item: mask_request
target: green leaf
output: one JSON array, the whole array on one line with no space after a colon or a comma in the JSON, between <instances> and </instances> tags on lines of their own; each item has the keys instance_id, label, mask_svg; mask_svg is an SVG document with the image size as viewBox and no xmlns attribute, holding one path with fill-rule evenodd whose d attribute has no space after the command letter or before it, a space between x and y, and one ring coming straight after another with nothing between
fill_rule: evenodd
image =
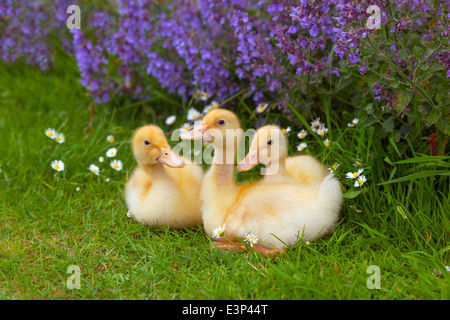
<instances>
[{"instance_id":1,"label":"green leaf","mask_svg":"<svg viewBox=\"0 0 450 320\"><path fill-rule=\"evenodd\" d=\"M390 165L394 165L394 163L386 156L384 159L384 161L390 164Z\"/></svg>"},{"instance_id":2,"label":"green leaf","mask_svg":"<svg viewBox=\"0 0 450 320\"><path fill-rule=\"evenodd\" d=\"M397 106L396 111L399 112L403 111L405 108L410 102L412 98L412 93L409 91L403 91L398 94L398 102Z\"/></svg>"},{"instance_id":3,"label":"green leaf","mask_svg":"<svg viewBox=\"0 0 450 320\"><path fill-rule=\"evenodd\" d=\"M429 114L427 118L428 125L430 126L437 123L439 120L441 116L441 112L437 108L433 108L433 109Z\"/></svg>"},{"instance_id":4,"label":"green leaf","mask_svg":"<svg viewBox=\"0 0 450 320\"><path fill-rule=\"evenodd\" d=\"M424 56L424 49L418 46L414 46L413 50L413 54L416 59L420 61Z\"/></svg>"},{"instance_id":5,"label":"green leaf","mask_svg":"<svg viewBox=\"0 0 450 320\"><path fill-rule=\"evenodd\" d=\"M410 61L409 60L409 55L408 51L404 49L400 49L398 52L398 53L401 59L402 58L404 60Z\"/></svg>"},{"instance_id":6,"label":"green leaf","mask_svg":"<svg viewBox=\"0 0 450 320\"><path fill-rule=\"evenodd\" d=\"M378 231L370 227L365 223L361 223L353 220L351 221L361 226L366 229L373 238L377 238L377 236L385 239L389 240L389 237Z\"/></svg>"},{"instance_id":7,"label":"green leaf","mask_svg":"<svg viewBox=\"0 0 450 320\"><path fill-rule=\"evenodd\" d=\"M382 75L386 75L387 72L389 68L389 64L385 62L383 63L382 63L379 69L379 71Z\"/></svg>"},{"instance_id":8,"label":"green leaf","mask_svg":"<svg viewBox=\"0 0 450 320\"><path fill-rule=\"evenodd\" d=\"M390 137L389 140L389 141L395 150L396 152L399 156L400 158L401 156L401 154L395 142L394 137Z\"/></svg>"},{"instance_id":9,"label":"green leaf","mask_svg":"<svg viewBox=\"0 0 450 320\"><path fill-rule=\"evenodd\" d=\"M368 118L363 124L364 127L369 127L373 125L377 120L375 117L371 116L372 117L368 117Z\"/></svg>"},{"instance_id":10,"label":"green leaf","mask_svg":"<svg viewBox=\"0 0 450 320\"><path fill-rule=\"evenodd\" d=\"M426 71L430 66L426 63L424 63L420 65L420 69L423 71Z\"/></svg>"},{"instance_id":11,"label":"green leaf","mask_svg":"<svg viewBox=\"0 0 450 320\"><path fill-rule=\"evenodd\" d=\"M378 185L382 185L401 182L419 179L422 178L428 178L437 175L446 176L450 176L450 171L448 170L426 170L416 173L412 174L399 178L393 180L387 181L377 184Z\"/></svg>"},{"instance_id":12,"label":"green leaf","mask_svg":"<svg viewBox=\"0 0 450 320\"><path fill-rule=\"evenodd\" d=\"M408 218L404 210L401 206L397 206L396 208L397 212L401 215L403 219L407 220Z\"/></svg>"},{"instance_id":13,"label":"green leaf","mask_svg":"<svg viewBox=\"0 0 450 320\"><path fill-rule=\"evenodd\" d=\"M419 264L428 265L426 266L434 267L434 263L428 258L420 257L416 255L413 254L416 253L423 253L419 251L416 252L402 254L402 257L409 259Z\"/></svg>"},{"instance_id":14,"label":"green leaf","mask_svg":"<svg viewBox=\"0 0 450 320\"><path fill-rule=\"evenodd\" d=\"M393 165L398 164L409 164L414 163L433 162L441 162L442 160L446 160L450 159L450 156L420 156L422 157L417 157L403 160L394 162L387 162Z\"/></svg>"},{"instance_id":15,"label":"green leaf","mask_svg":"<svg viewBox=\"0 0 450 320\"><path fill-rule=\"evenodd\" d=\"M342 197L346 199L352 199L358 196L361 192L361 190L350 190L352 191L348 191L343 194Z\"/></svg>"},{"instance_id":16,"label":"green leaf","mask_svg":"<svg viewBox=\"0 0 450 320\"><path fill-rule=\"evenodd\" d=\"M392 117L390 117L383 122L383 127L386 133L387 132L392 132L394 128L394 118Z\"/></svg>"}]
</instances>

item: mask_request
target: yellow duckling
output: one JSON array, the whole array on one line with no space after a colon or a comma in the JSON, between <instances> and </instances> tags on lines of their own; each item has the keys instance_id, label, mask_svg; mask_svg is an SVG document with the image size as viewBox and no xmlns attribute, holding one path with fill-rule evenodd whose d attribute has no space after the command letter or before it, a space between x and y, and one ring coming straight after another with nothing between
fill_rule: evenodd
<instances>
[{"instance_id":1,"label":"yellow duckling","mask_svg":"<svg viewBox=\"0 0 450 320\"><path fill-rule=\"evenodd\" d=\"M180 137L184 140L202 140L211 144L214 148L214 156L211 166L206 173L203 179L200 195L202 203L202 216L205 232L211 237L215 237L214 229L224 224L226 216L238 197L241 187L234 183L234 175L235 157L237 149L237 145L241 135L240 122L236 115L230 111L222 109L216 109L207 113L200 125ZM218 237L219 242L226 241L222 236Z\"/></svg>"},{"instance_id":2,"label":"yellow duckling","mask_svg":"<svg viewBox=\"0 0 450 320\"><path fill-rule=\"evenodd\" d=\"M266 168L263 168L264 182L272 183L289 182L312 186L323 180L330 172L316 159L309 155L300 155L291 157L287 157L288 151L288 142L286 136L278 126L272 125L268 125L258 129L252 140L248 154L237 166L238 171L247 171L251 169L256 165L260 163L266 164Z\"/></svg>"},{"instance_id":3,"label":"yellow duckling","mask_svg":"<svg viewBox=\"0 0 450 320\"><path fill-rule=\"evenodd\" d=\"M181 158L171 149L163 132L160 128L154 125L146 125L135 130L132 140L132 149L137 162L137 166L125 186L125 197L128 208L138 222L151 226L168 226L176 229L198 225L202 222L200 201L199 196L203 172L200 166L193 164L187 159Z\"/></svg>"},{"instance_id":4,"label":"yellow duckling","mask_svg":"<svg viewBox=\"0 0 450 320\"><path fill-rule=\"evenodd\" d=\"M262 246L268 248L273 246L283 251L284 245L292 246L301 238L305 241L310 241L324 236L332 231L338 218L339 211L342 203L342 193L340 185L334 174L330 172L308 159L306 162L308 170L312 168L318 169L317 176L312 172L308 173L309 179L292 179L292 175L286 170L287 141L281 130L273 125L258 130L247 157L238 164L238 170L243 171L249 170L259 163L263 163L267 167L266 176L272 183L263 182L258 184L254 184L249 192L236 203L234 212L226 217L225 223L227 227L225 234L242 237L250 231L258 237Z\"/></svg>"}]
</instances>

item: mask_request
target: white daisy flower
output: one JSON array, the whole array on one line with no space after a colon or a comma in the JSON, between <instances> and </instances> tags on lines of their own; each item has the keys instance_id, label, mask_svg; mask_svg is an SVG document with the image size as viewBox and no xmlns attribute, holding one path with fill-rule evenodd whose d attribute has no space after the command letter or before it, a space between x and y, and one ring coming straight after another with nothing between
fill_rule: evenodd
<instances>
[{"instance_id":1,"label":"white daisy flower","mask_svg":"<svg viewBox=\"0 0 450 320\"><path fill-rule=\"evenodd\" d=\"M320 117L317 118L311 122L311 126L313 129L317 127L319 127L320 123Z\"/></svg>"},{"instance_id":2,"label":"white daisy flower","mask_svg":"<svg viewBox=\"0 0 450 320\"><path fill-rule=\"evenodd\" d=\"M199 90L196 90L194 93L194 99L199 100L200 100L203 95L203 92Z\"/></svg>"},{"instance_id":3,"label":"white daisy flower","mask_svg":"<svg viewBox=\"0 0 450 320\"><path fill-rule=\"evenodd\" d=\"M359 177L364 171L364 169L362 168L360 169L356 172L355 173L349 172L346 174L347 179L353 179Z\"/></svg>"},{"instance_id":4,"label":"white daisy flower","mask_svg":"<svg viewBox=\"0 0 450 320\"><path fill-rule=\"evenodd\" d=\"M188 123L184 123L186 124L183 124L181 128L178 130L180 130L180 134L182 134L191 130L192 128L192 126Z\"/></svg>"},{"instance_id":5,"label":"white daisy flower","mask_svg":"<svg viewBox=\"0 0 450 320\"><path fill-rule=\"evenodd\" d=\"M218 238L224 234L225 227L225 223L223 226L219 226L217 227L213 230L213 234L212 237L214 238Z\"/></svg>"},{"instance_id":6,"label":"white daisy flower","mask_svg":"<svg viewBox=\"0 0 450 320\"><path fill-rule=\"evenodd\" d=\"M115 140L114 136L112 135L108 135L106 139L108 142L113 143Z\"/></svg>"},{"instance_id":7,"label":"white daisy flower","mask_svg":"<svg viewBox=\"0 0 450 320\"><path fill-rule=\"evenodd\" d=\"M101 164L102 163L104 162L104 159L101 155L98 160Z\"/></svg>"},{"instance_id":8,"label":"white daisy flower","mask_svg":"<svg viewBox=\"0 0 450 320\"><path fill-rule=\"evenodd\" d=\"M292 131L291 127L289 126L280 130L282 131L282 132L287 134Z\"/></svg>"},{"instance_id":9,"label":"white daisy flower","mask_svg":"<svg viewBox=\"0 0 450 320\"><path fill-rule=\"evenodd\" d=\"M194 108L190 108L188 111L187 116L187 120L190 121L196 120L201 118L202 114Z\"/></svg>"},{"instance_id":10,"label":"white daisy flower","mask_svg":"<svg viewBox=\"0 0 450 320\"><path fill-rule=\"evenodd\" d=\"M205 106L202 112L204 114L205 114L214 109L211 105L206 105L208 106Z\"/></svg>"},{"instance_id":11,"label":"white daisy flower","mask_svg":"<svg viewBox=\"0 0 450 320\"><path fill-rule=\"evenodd\" d=\"M362 165L361 159L359 157L357 160L353 165L355 167L361 167Z\"/></svg>"},{"instance_id":12,"label":"white daisy flower","mask_svg":"<svg viewBox=\"0 0 450 320\"><path fill-rule=\"evenodd\" d=\"M268 103L260 103L256 108L256 113L260 113L264 112L267 108L268 107Z\"/></svg>"},{"instance_id":13,"label":"white daisy flower","mask_svg":"<svg viewBox=\"0 0 450 320\"><path fill-rule=\"evenodd\" d=\"M176 120L176 116L174 115L172 115L168 117L165 122L166 125L172 125Z\"/></svg>"},{"instance_id":14,"label":"white daisy flower","mask_svg":"<svg viewBox=\"0 0 450 320\"><path fill-rule=\"evenodd\" d=\"M351 123L348 123L347 126L350 127L355 127L355 126L359 121L359 119L358 118L354 118Z\"/></svg>"},{"instance_id":15,"label":"white daisy flower","mask_svg":"<svg viewBox=\"0 0 450 320\"><path fill-rule=\"evenodd\" d=\"M116 170L117 171L118 171L122 170L123 166L123 163L119 160L112 160L110 164L112 168Z\"/></svg>"},{"instance_id":16,"label":"white daisy flower","mask_svg":"<svg viewBox=\"0 0 450 320\"><path fill-rule=\"evenodd\" d=\"M57 133L53 128L49 128L45 130L45 133L49 138L54 139L56 138L57 134Z\"/></svg>"},{"instance_id":17,"label":"white daisy flower","mask_svg":"<svg viewBox=\"0 0 450 320\"><path fill-rule=\"evenodd\" d=\"M205 114L214 109L217 109L219 107L219 103L216 101L212 101L209 105L205 106L205 108L203 110L203 114Z\"/></svg>"},{"instance_id":18,"label":"white daisy flower","mask_svg":"<svg viewBox=\"0 0 450 320\"><path fill-rule=\"evenodd\" d=\"M219 107L219 103L217 101L213 100L210 104L211 107L215 109Z\"/></svg>"},{"instance_id":19,"label":"white daisy flower","mask_svg":"<svg viewBox=\"0 0 450 320\"><path fill-rule=\"evenodd\" d=\"M328 147L330 146L330 142L328 138L324 141L323 140L324 145Z\"/></svg>"},{"instance_id":20,"label":"white daisy flower","mask_svg":"<svg viewBox=\"0 0 450 320\"><path fill-rule=\"evenodd\" d=\"M117 149L115 148L111 148L107 150L106 155L108 157L112 157L116 156L117 152Z\"/></svg>"},{"instance_id":21,"label":"white daisy flower","mask_svg":"<svg viewBox=\"0 0 450 320\"><path fill-rule=\"evenodd\" d=\"M55 138L53 139L57 142L60 143L60 144L65 142L65 138L64 134L60 133L57 133Z\"/></svg>"},{"instance_id":22,"label":"white daisy flower","mask_svg":"<svg viewBox=\"0 0 450 320\"><path fill-rule=\"evenodd\" d=\"M132 211L128 210L127 215L128 218L131 218L132 216L131 212Z\"/></svg>"},{"instance_id":23,"label":"white daisy flower","mask_svg":"<svg viewBox=\"0 0 450 320\"><path fill-rule=\"evenodd\" d=\"M78 187L75 189L78 193L80 191L80 187Z\"/></svg>"},{"instance_id":24,"label":"white daisy flower","mask_svg":"<svg viewBox=\"0 0 450 320\"><path fill-rule=\"evenodd\" d=\"M210 97L209 93L204 91L203 90L200 100L205 101L207 101Z\"/></svg>"},{"instance_id":25,"label":"white daisy flower","mask_svg":"<svg viewBox=\"0 0 450 320\"><path fill-rule=\"evenodd\" d=\"M359 187L363 185L366 181L366 177L365 176L361 176L355 181L354 185L355 187Z\"/></svg>"},{"instance_id":26,"label":"white daisy flower","mask_svg":"<svg viewBox=\"0 0 450 320\"><path fill-rule=\"evenodd\" d=\"M325 124L320 124L318 128L315 131L318 135L323 136L327 133L328 133L328 129L323 125Z\"/></svg>"},{"instance_id":27,"label":"white daisy flower","mask_svg":"<svg viewBox=\"0 0 450 320\"><path fill-rule=\"evenodd\" d=\"M304 129L302 129L297 135L298 138L300 139L304 139L307 135L307 131Z\"/></svg>"},{"instance_id":28,"label":"white daisy flower","mask_svg":"<svg viewBox=\"0 0 450 320\"><path fill-rule=\"evenodd\" d=\"M51 165L53 169L59 172L64 170L65 169L65 165L63 161L59 160L56 160L52 161Z\"/></svg>"},{"instance_id":29,"label":"white daisy flower","mask_svg":"<svg viewBox=\"0 0 450 320\"><path fill-rule=\"evenodd\" d=\"M198 90L194 93L194 97L196 100L200 100L205 101L210 97L209 93L208 93L204 91Z\"/></svg>"},{"instance_id":30,"label":"white daisy flower","mask_svg":"<svg viewBox=\"0 0 450 320\"><path fill-rule=\"evenodd\" d=\"M332 166L333 169L336 170L337 170L337 168L341 165L339 163L335 162Z\"/></svg>"},{"instance_id":31,"label":"white daisy flower","mask_svg":"<svg viewBox=\"0 0 450 320\"><path fill-rule=\"evenodd\" d=\"M258 237L256 235L248 233L248 234L245 235L245 237L244 241L248 242L249 243L252 248L254 243L255 244L256 244L258 240Z\"/></svg>"},{"instance_id":32,"label":"white daisy flower","mask_svg":"<svg viewBox=\"0 0 450 320\"><path fill-rule=\"evenodd\" d=\"M89 167L89 170L95 174L98 175L100 174L100 170L99 167L93 164L92 163Z\"/></svg>"},{"instance_id":33,"label":"white daisy flower","mask_svg":"<svg viewBox=\"0 0 450 320\"><path fill-rule=\"evenodd\" d=\"M307 148L307 144L306 143L302 143L298 145L297 148L298 151L302 151Z\"/></svg>"}]
</instances>

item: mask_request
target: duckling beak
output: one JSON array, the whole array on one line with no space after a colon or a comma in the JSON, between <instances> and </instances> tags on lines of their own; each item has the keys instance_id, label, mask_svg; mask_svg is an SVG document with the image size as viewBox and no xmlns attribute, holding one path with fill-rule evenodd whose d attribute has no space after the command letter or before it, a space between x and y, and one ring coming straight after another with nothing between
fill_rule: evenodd
<instances>
[{"instance_id":1,"label":"duckling beak","mask_svg":"<svg viewBox=\"0 0 450 320\"><path fill-rule=\"evenodd\" d=\"M184 160L180 157L172 150L169 148L164 148L164 147L160 149L161 151L160 157L157 158L158 161L163 164L173 168L183 168L186 164Z\"/></svg>"},{"instance_id":2,"label":"duckling beak","mask_svg":"<svg viewBox=\"0 0 450 320\"><path fill-rule=\"evenodd\" d=\"M250 149L249 153L247 155L242 161L238 163L237 168L238 172L246 171L250 170L258 164L260 163L260 159L258 149Z\"/></svg>"},{"instance_id":3,"label":"duckling beak","mask_svg":"<svg viewBox=\"0 0 450 320\"><path fill-rule=\"evenodd\" d=\"M201 140L207 142L213 142L213 140L214 140L212 136L206 132L207 130L207 126L205 125L199 125L190 130L179 137L183 140Z\"/></svg>"}]
</instances>

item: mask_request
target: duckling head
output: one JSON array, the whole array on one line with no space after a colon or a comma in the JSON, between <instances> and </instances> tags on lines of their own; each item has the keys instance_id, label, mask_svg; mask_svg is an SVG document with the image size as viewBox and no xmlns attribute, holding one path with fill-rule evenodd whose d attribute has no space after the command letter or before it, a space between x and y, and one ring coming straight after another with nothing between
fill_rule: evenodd
<instances>
[{"instance_id":1,"label":"duckling head","mask_svg":"<svg viewBox=\"0 0 450 320\"><path fill-rule=\"evenodd\" d=\"M252 140L248 154L237 166L237 170L240 172L249 170L261 163L267 166L273 165L275 162L279 162L285 160L287 156L288 148L287 138L278 126L272 125L268 125L258 129L255 134Z\"/></svg>"},{"instance_id":2,"label":"duckling head","mask_svg":"<svg viewBox=\"0 0 450 320\"><path fill-rule=\"evenodd\" d=\"M170 167L181 168L185 166L185 161L172 150L169 145L163 131L158 126L152 125L145 125L145 126L138 128L135 132L132 139L132 145L133 153L139 165L148 166L161 163Z\"/></svg>"},{"instance_id":3,"label":"duckling head","mask_svg":"<svg viewBox=\"0 0 450 320\"><path fill-rule=\"evenodd\" d=\"M190 131L182 135L180 139L187 140L200 140L211 143L215 148L232 145L236 146L237 143L240 139L242 132L240 122L237 116L232 112L228 110L218 108L220 109L215 109L207 113L200 124Z\"/></svg>"}]
</instances>

